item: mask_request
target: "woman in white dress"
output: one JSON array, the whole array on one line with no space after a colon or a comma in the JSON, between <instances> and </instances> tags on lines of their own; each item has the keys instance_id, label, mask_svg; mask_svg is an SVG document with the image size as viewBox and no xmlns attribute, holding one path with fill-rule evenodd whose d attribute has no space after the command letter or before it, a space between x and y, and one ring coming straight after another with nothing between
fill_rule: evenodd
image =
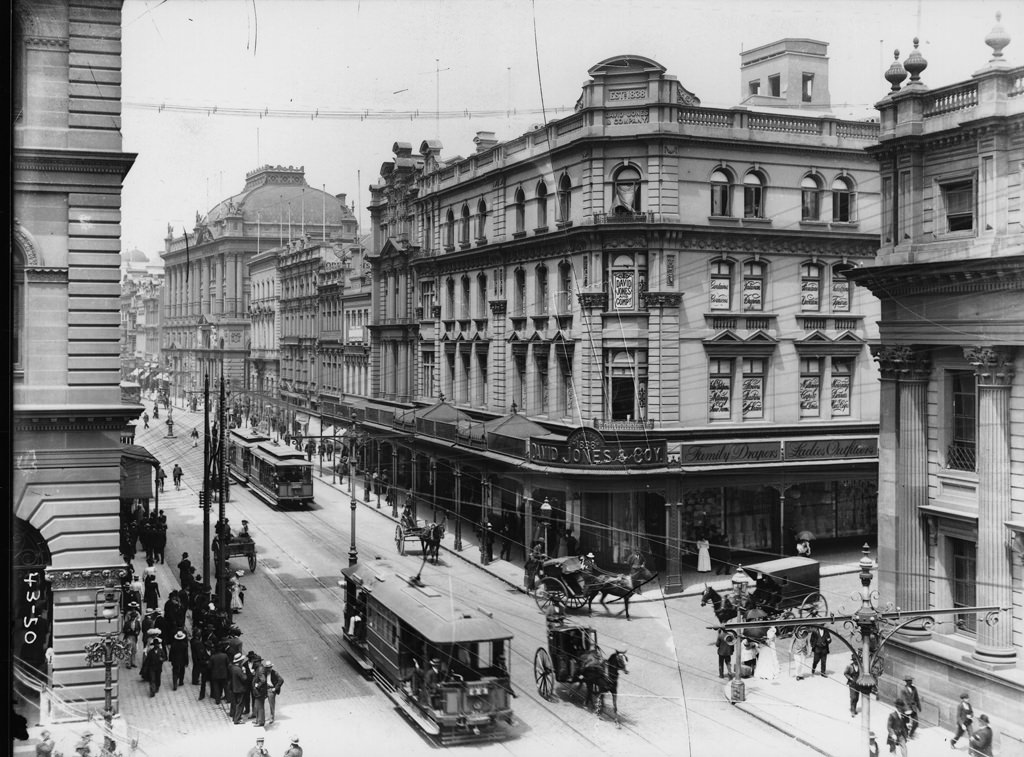
<instances>
[{"instance_id":1,"label":"woman in white dress","mask_svg":"<svg viewBox=\"0 0 1024 757\"><path fill-rule=\"evenodd\" d=\"M755 671L755 677L766 680L773 680L779 675L780 667L776 651L776 629L770 626L767 632L765 644L759 651Z\"/></svg>"},{"instance_id":2,"label":"woman in white dress","mask_svg":"<svg viewBox=\"0 0 1024 757\"><path fill-rule=\"evenodd\" d=\"M698 554L697 571L701 573L710 572L712 568L710 554L710 545L708 540L703 537L697 541Z\"/></svg>"},{"instance_id":3,"label":"woman in white dress","mask_svg":"<svg viewBox=\"0 0 1024 757\"><path fill-rule=\"evenodd\" d=\"M236 575L231 575L229 582L230 604L230 608L233 613L237 613L241 612L243 606L239 592L244 591Z\"/></svg>"}]
</instances>

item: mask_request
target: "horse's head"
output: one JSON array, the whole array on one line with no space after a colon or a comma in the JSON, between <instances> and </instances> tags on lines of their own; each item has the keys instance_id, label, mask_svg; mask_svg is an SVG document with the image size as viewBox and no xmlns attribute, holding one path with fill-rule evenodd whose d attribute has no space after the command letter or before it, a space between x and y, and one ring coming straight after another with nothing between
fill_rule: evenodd
<instances>
[{"instance_id":1,"label":"horse's head","mask_svg":"<svg viewBox=\"0 0 1024 757\"><path fill-rule=\"evenodd\" d=\"M709 602L713 602L719 598L719 596L715 590L707 584L705 584L705 588L701 596L701 601L700 606L702 607L706 606Z\"/></svg>"},{"instance_id":2,"label":"horse's head","mask_svg":"<svg viewBox=\"0 0 1024 757\"><path fill-rule=\"evenodd\" d=\"M617 669L624 673L628 674L628 656L624 650L615 650L613 654L608 659L608 665L609 669Z\"/></svg>"}]
</instances>

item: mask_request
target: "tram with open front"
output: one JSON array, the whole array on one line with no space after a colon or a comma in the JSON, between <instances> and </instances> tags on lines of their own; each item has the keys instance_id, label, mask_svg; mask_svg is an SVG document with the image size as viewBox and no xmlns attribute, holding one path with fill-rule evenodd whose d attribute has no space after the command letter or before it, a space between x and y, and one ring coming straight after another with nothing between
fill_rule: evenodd
<instances>
[{"instance_id":1,"label":"tram with open front","mask_svg":"<svg viewBox=\"0 0 1024 757\"><path fill-rule=\"evenodd\" d=\"M305 507L313 502L312 464L302 452L290 446L269 441L263 441L254 445L251 450L251 465L249 477L249 486L255 495L269 504L285 507Z\"/></svg>"},{"instance_id":2,"label":"tram with open front","mask_svg":"<svg viewBox=\"0 0 1024 757\"><path fill-rule=\"evenodd\" d=\"M509 667L513 634L480 609L467 609L449 595L414 578L400 574L389 560L380 558L342 569L345 601L343 642L347 651L368 678L373 677L409 720L424 732L446 744L500 740L510 735L508 727L515 723L509 699L512 694Z\"/></svg>"},{"instance_id":3,"label":"tram with open front","mask_svg":"<svg viewBox=\"0 0 1024 757\"><path fill-rule=\"evenodd\" d=\"M247 485L252 474L252 450L258 443L271 441L269 436L258 432L251 428L231 428L229 434L227 455L229 473L237 481L243 485Z\"/></svg>"}]
</instances>

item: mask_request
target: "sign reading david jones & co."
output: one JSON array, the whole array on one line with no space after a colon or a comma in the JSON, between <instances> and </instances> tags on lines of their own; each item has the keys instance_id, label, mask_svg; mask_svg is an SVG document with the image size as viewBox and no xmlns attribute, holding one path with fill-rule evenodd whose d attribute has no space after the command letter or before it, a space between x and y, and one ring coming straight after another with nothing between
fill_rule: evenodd
<instances>
[{"instance_id":1,"label":"sign reading david jones & co.","mask_svg":"<svg viewBox=\"0 0 1024 757\"><path fill-rule=\"evenodd\" d=\"M638 467L666 465L667 443L663 440L650 440L620 443L606 441L600 433L589 427L576 430L564 441L551 441L534 438L530 439L530 459L536 462L554 465L577 466Z\"/></svg>"}]
</instances>

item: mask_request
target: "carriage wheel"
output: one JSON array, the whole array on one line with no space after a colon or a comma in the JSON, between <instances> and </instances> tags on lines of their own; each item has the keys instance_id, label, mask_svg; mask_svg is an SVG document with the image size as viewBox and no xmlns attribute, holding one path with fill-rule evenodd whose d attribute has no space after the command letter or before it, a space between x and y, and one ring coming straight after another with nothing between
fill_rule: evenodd
<instances>
[{"instance_id":1,"label":"carriage wheel","mask_svg":"<svg viewBox=\"0 0 1024 757\"><path fill-rule=\"evenodd\" d=\"M788 638L792 636L794 629L791 625L787 627L782 627L777 629L777 634L779 638ZM797 616L793 609L787 608L779 617L780 620L788 620L795 619Z\"/></svg>"},{"instance_id":2,"label":"carriage wheel","mask_svg":"<svg viewBox=\"0 0 1024 757\"><path fill-rule=\"evenodd\" d=\"M558 599L564 606L567 602L567 596L563 585L555 579L549 578L545 578L538 583L534 594L534 598L536 603L541 611L546 613L553 600Z\"/></svg>"},{"instance_id":3,"label":"carriage wheel","mask_svg":"<svg viewBox=\"0 0 1024 757\"><path fill-rule=\"evenodd\" d=\"M404 554L404 537L403 530L401 525L397 525L395 532L395 538L396 548L400 554Z\"/></svg>"},{"instance_id":4,"label":"carriage wheel","mask_svg":"<svg viewBox=\"0 0 1024 757\"><path fill-rule=\"evenodd\" d=\"M826 599L819 593L815 592L806 596L798 609L800 618L815 617L821 617L828 614L828 607Z\"/></svg>"},{"instance_id":5,"label":"carriage wheel","mask_svg":"<svg viewBox=\"0 0 1024 757\"><path fill-rule=\"evenodd\" d=\"M587 604L587 600L586 596L582 594L576 595L571 595L567 594L561 598L566 606L573 609L580 609Z\"/></svg>"},{"instance_id":6,"label":"carriage wheel","mask_svg":"<svg viewBox=\"0 0 1024 757\"><path fill-rule=\"evenodd\" d=\"M550 656L545 648L538 648L535 654L534 663L534 675L538 693L545 699L550 699L553 693L555 676Z\"/></svg>"},{"instance_id":7,"label":"carriage wheel","mask_svg":"<svg viewBox=\"0 0 1024 757\"><path fill-rule=\"evenodd\" d=\"M254 573L256 569L257 564L257 560L256 555L254 551L248 555L248 562L250 569L250 571Z\"/></svg>"}]
</instances>

